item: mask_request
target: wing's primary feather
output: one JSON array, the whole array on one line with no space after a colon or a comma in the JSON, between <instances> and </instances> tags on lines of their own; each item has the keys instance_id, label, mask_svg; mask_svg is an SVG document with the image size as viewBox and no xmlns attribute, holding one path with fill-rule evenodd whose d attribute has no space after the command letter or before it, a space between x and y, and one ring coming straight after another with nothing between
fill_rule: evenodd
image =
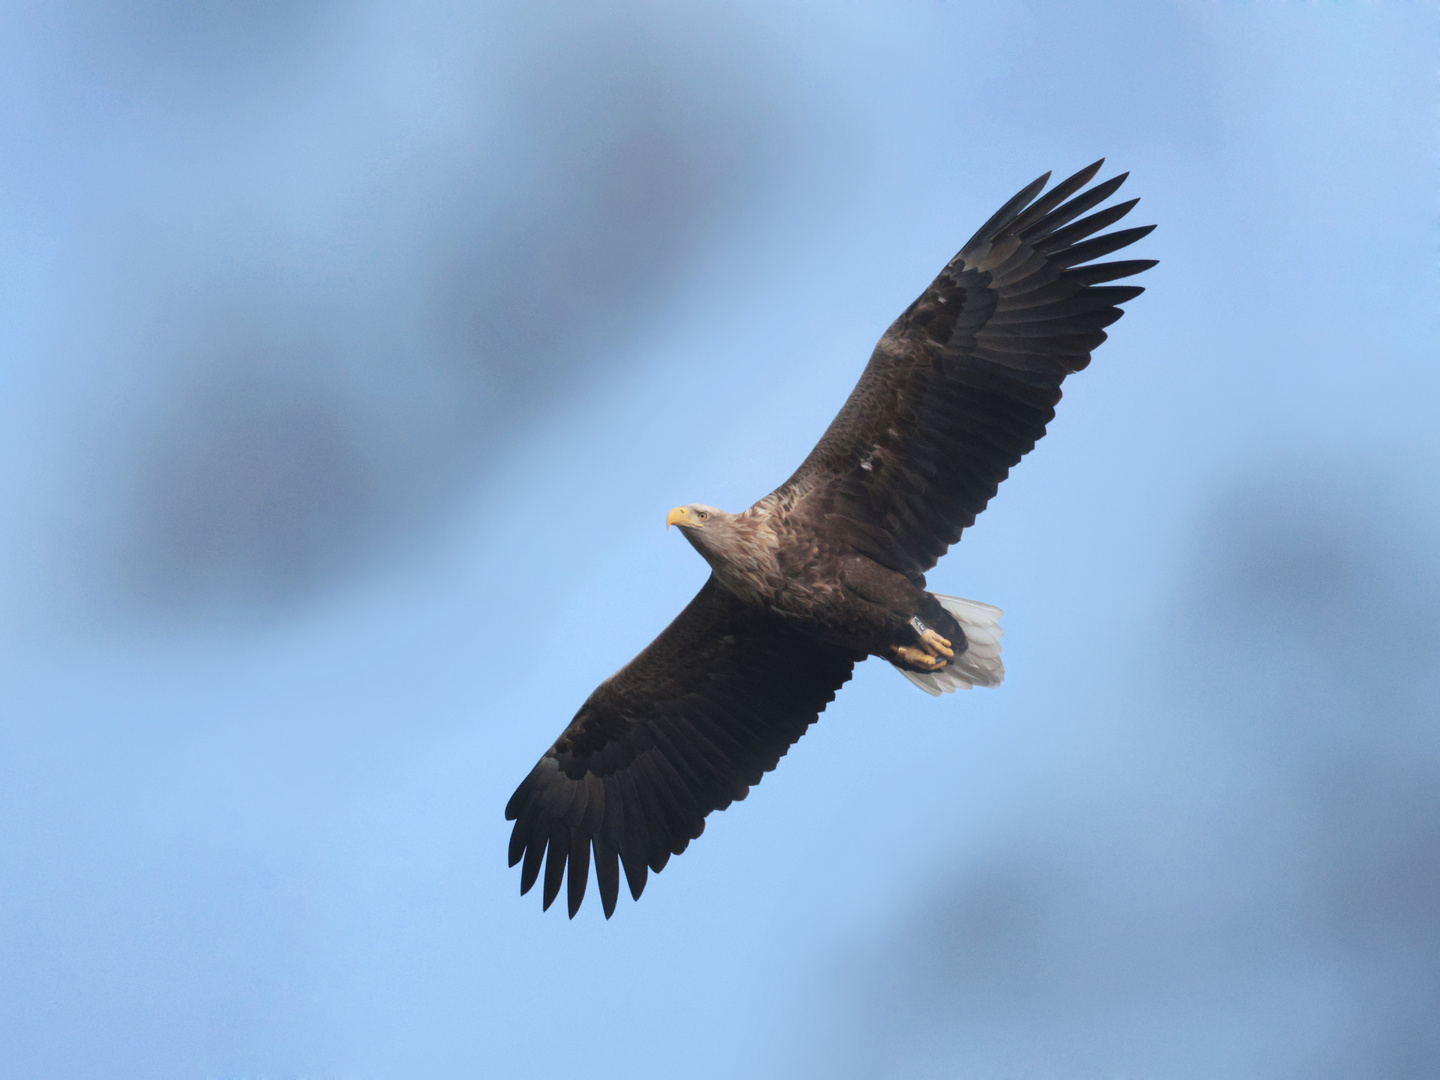
<instances>
[{"instance_id":1,"label":"wing's primary feather","mask_svg":"<svg viewBox=\"0 0 1440 1080\"><path fill-rule=\"evenodd\" d=\"M515 821L509 848L510 865L523 861L521 893L535 885L544 858L543 904L547 909L558 895L568 863L567 904L572 918L583 900L593 847L596 880L607 919L614 911L622 866L632 894L638 900L649 871L657 872L703 830L705 816L743 797L806 730L849 677L859 656L796 633L766 613L745 605L710 579L679 617L627 666L599 686L516 791L506 807L506 818Z\"/></svg>"},{"instance_id":2,"label":"wing's primary feather","mask_svg":"<svg viewBox=\"0 0 1440 1080\"><path fill-rule=\"evenodd\" d=\"M856 387L816 447L781 489L797 498L797 509L822 523L827 532L884 565L913 576L927 572L984 508L1010 470L1040 439L1053 416L1065 376L1088 365L1091 351L1107 338L1104 328L1121 317L1120 305L1144 291L1136 286L1100 286L1154 266L1155 260L1128 260L1080 266L1139 240L1153 225L1089 237L1124 217L1139 200L1131 200L1075 220L1118 190L1125 173L1082 192L1104 162L1097 162L1040 195L1049 174L1026 187L996 213L882 337Z\"/></svg>"}]
</instances>

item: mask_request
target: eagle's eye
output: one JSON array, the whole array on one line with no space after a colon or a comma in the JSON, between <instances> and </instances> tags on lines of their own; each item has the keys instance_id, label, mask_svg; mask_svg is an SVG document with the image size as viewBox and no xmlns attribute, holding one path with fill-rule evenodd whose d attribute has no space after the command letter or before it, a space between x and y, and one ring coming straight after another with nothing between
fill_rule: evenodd
<instances>
[{"instance_id":1,"label":"eagle's eye","mask_svg":"<svg viewBox=\"0 0 1440 1080\"><path fill-rule=\"evenodd\" d=\"M708 512L704 511L698 511L698 516L700 520L707 520L709 516Z\"/></svg>"}]
</instances>

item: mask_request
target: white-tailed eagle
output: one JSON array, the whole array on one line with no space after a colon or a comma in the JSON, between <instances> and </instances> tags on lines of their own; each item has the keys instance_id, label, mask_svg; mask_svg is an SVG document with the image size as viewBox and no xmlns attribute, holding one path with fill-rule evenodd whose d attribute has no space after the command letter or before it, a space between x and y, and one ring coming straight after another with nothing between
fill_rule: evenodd
<instances>
[{"instance_id":1,"label":"white-tailed eagle","mask_svg":"<svg viewBox=\"0 0 1440 1080\"><path fill-rule=\"evenodd\" d=\"M593 852L599 894L607 919L616 905L621 866L633 896L704 828L705 816L743 797L810 726L866 656L883 657L929 694L1000 683L998 608L927 592L924 576L984 508L1010 470L1046 432L1067 375L1085 367L1138 286L1104 284L1145 271L1155 260L1092 262L1145 237L1153 225L1097 234L1129 213L1136 199L1081 217L1120 188L1124 174L1085 190L1102 165L1099 161L1045 192L1048 172L1004 204L882 336L854 391L808 457L785 483L738 515L699 504L675 508L668 518L713 568L711 577L681 614L639 655L597 688L508 801L510 865L522 862L521 893L534 886L544 861L543 906L557 898L568 865L568 909L573 918L584 896Z\"/></svg>"}]
</instances>

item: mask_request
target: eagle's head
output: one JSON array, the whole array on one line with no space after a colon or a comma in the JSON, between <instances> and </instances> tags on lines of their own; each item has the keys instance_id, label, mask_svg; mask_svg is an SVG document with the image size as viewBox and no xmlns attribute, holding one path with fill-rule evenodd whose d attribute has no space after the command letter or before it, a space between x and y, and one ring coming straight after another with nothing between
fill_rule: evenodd
<instances>
[{"instance_id":1,"label":"eagle's head","mask_svg":"<svg viewBox=\"0 0 1440 1080\"><path fill-rule=\"evenodd\" d=\"M737 516L704 504L690 504L670 509L666 519L667 528L672 525L678 526L685 537L700 553L709 559L713 556L724 556L739 539L736 523Z\"/></svg>"},{"instance_id":2,"label":"eagle's head","mask_svg":"<svg viewBox=\"0 0 1440 1080\"><path fill-rule=\"evenodd\" d=\"M760 603L778 586L779 571L772 545L766 543L763 519L753 507L742 514L733 514L702 504L691 504L670 510L666 523L679 526L683 535L710 565L719 581L738 596Z\"/></svg>"}]
</instances>

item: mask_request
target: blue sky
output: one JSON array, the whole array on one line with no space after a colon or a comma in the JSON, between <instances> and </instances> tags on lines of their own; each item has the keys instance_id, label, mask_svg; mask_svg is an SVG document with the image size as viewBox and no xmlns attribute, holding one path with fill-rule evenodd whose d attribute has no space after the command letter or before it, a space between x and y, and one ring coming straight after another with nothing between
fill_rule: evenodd
<instances>
[{"instance_id":1,"label":"blue sky","mask_svg":"<svg viewBox=\"0 0 1440 1080\"><path fill-rule=\"evenodd\" d=\"M926 1077L1409 1077L1438 1068L1440 752L1437 523L1434 5L1121 3L608 6L198 5L154 1L0 9L0 520L0 1075L17 1077L434 1078L484 1075ZM1006 687L934 701L870 663L775 772L606 923L593 899L573 922L525 897L505 864L504 800L592 687L644 645L704 581L704 565L662 520L681 501L742 508L786 478L845 398L878 334L997 205L1042 170L1065 174L1104 154L1157 230L1135 254L1162 259L1090 368L1072 380L1050 433L929 581L1006 609Z\"/></svg>"}]
</instances>

